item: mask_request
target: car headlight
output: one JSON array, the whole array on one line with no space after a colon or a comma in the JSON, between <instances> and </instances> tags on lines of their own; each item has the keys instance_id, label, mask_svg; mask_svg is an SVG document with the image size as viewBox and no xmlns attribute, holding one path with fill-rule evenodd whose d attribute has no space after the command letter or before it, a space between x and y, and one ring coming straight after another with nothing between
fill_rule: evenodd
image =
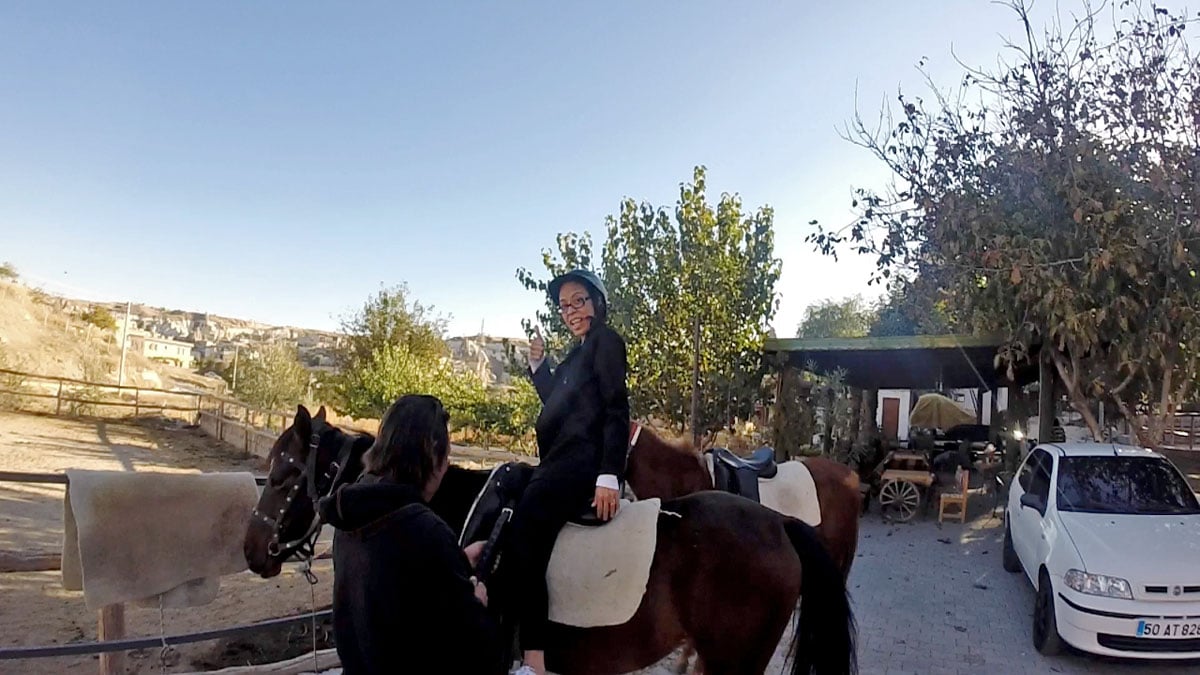
<instances>
[{"instance_id":1,"label":"car headlight","mask_svg":"<svg viewBox=\"0 0 1200 675\"><path fill-rule=\"evenodd\" d=\"M1076 569L1070 569L1065 576L1067 586L1078 592L1091 595L1128 599L1132 599L1131 587L1127 580L1109 576L1089 573Z\"/></svg>"}]
</instances>

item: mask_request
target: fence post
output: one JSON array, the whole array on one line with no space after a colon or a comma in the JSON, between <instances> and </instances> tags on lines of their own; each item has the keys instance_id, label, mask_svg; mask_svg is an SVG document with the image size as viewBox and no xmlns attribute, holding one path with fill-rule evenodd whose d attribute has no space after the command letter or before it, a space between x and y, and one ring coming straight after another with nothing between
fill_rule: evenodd
<instances>
[{"instance_id":1,"label":"fence post","mask_svg":"<svg viewBox=\"0 0 1200 675\"><path fill-rule=\"evenodd\" d=\"M192 424L200 424L201 415L202 409L202 394L196 394L196 410L195 417Z\"/></svg>"},{"instance_id":2,"label":"fence post","mask_svg":"<svg viewBox=\"0 0 1200 675\"><path fill-rule=\"evenodd\" d=\"M135 418L140 416L140 388L135 387Z\"/></svg>"},{"instance_id":3,"label":"fence post","mask_svg":"<svg viewBox=\"0 0 1200 675\"><path fill-rule=\"evenodd\" d=\"M218 410L216 428L217 432L216 435L218 441L223 441L223 428L225 404L224 400L220 400Z\"/></svg>"},{"instance_id":4,"label":"fence post","mask_svg":"<svg viewBox=\"0 0 1200 675\"><path fill-rule=\"evenodd\" d=\"M56 406L56 411L55 415L57 416L61 414L61 409L63 386L63 381L60 379L58 382L58 386Z\"/></svg>"},{"instance_id":5,"label":"fence post","mask_svg":"<svg viewBox=\"0 0 1200 675\"><path fill-rule=\"evenodd\" d=\"M98 626L98 640L103 641L121 639L125 637L125 616L123 604L110 604L98 610L99 619ZM118 651L101 653L99 661L99 671L101 675L118 675L124 672L125 653Z\"/></svg>"}]
</instances>

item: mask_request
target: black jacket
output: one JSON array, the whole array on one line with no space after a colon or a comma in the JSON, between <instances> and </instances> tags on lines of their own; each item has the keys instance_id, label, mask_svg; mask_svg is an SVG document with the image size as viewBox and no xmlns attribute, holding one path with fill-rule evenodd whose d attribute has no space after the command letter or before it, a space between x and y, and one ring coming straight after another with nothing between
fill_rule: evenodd
<instances>
[{"instance_id":1,"label":"black jacket","mask_svg":"<svg viewBox=\"0 0 1200 675\"><path fill-rule=\"evenodd\" d=\"M606 324L597 324L582 343L573 349L556 368L546 359L531 376L544 406L536 424L540 462L576 461L599 474L613 474L623 480L630 429L630 414L626 379L627 371L626 347L622 337Z\"/></svg>"},{"instance_id":2,"label":"black jacket","mask_svg":"<svg viewBox=\"0 0 1200 675\"><path fill-rule=\"evenodd\" d=\"M335 527L334 552L333 624L337 651L346 675L378 673L503 673L498 631L494 621L474 595L470 566L450 527L423 503L415 487L367 477L361 482L345 486L320 502L324 521Z\"/></svg>"}]
</instances>

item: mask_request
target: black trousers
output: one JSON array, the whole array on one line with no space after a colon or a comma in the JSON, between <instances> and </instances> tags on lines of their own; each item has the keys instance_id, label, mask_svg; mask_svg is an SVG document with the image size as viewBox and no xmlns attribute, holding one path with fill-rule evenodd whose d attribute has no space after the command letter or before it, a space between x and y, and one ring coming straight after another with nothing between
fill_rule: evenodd
<instances>
[{"instance_id":1,"label":"black trousers","mask_svg":"<svg viewBox=\"0 0 1200 675\"><path fill-rule=\"evenodd\" d=\"M519 625L520 645L523 651L545 651L548 625L548 593L546 583L546 573L556 539L563 525L589 508L595 492L596 470L590 464L566 459L538 465L515 510L505 554L514 564L510 569Z\"/></svg>"}]
</instances>

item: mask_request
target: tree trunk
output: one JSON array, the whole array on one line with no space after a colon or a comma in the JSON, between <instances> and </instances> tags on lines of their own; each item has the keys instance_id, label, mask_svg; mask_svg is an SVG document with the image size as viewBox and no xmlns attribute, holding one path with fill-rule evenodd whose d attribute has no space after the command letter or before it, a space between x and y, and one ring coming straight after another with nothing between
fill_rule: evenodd
<instances>
[{"instance_id":1,"label":"tree trunk","mask_svg":"<svg viewBox=\"0 0 1200 675\"><path fill-rule=\"evenodd\" d=\"M1085 396L1078 386L1080 374L1077 369L1077 364L1069 360L1060 350L1051 350L1051 357L1061 380L1066 388L1072 407L1081 414L1095 441L1101 441L1101 432L1099 424L1095 416L1092 412ZM1048 439L1039 439L1040 442L1044 442Z\"/></svg>"},{"instance_id":2,"label":"tree trunk","mask_svg":"<svg viewBox=\"0 0 1200 675\"><path fill-rule=\"evenodd\" d=\"M878 389L873 389L863 390L860 420L860 425L858 431L858 443L865 445L878 435L877 419L878 405Z\"/></svg>"}]
</instances>

